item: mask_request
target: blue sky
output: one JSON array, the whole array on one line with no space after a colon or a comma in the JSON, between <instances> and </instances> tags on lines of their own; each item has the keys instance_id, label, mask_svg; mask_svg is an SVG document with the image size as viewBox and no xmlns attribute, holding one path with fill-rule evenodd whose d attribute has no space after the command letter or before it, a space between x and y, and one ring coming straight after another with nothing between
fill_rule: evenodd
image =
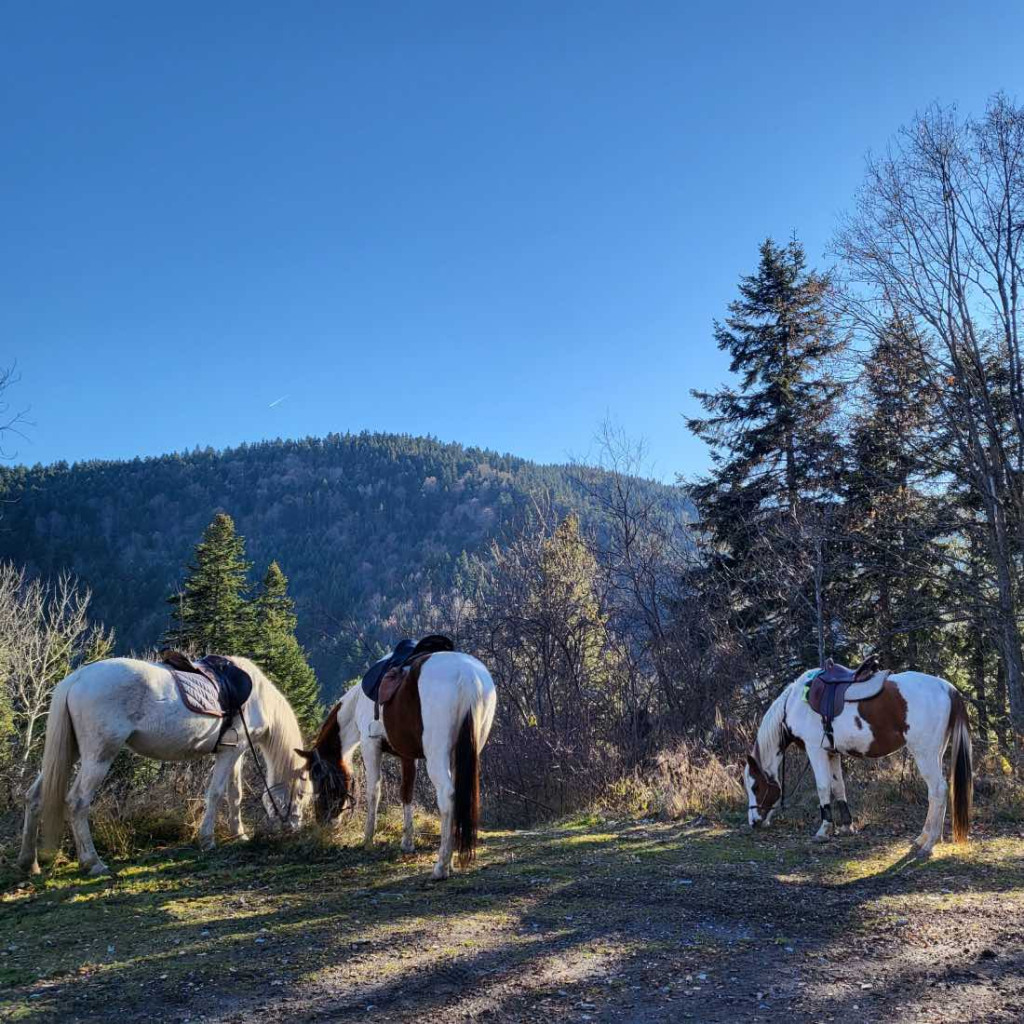
<instances>
[{"instance_id":1,"label":"blue sky","mask_svg":"<svg viewBox=\"0 0 1024 1024\"><path fill-rule=\"evenodd\" d=\"M605 416L649 443L654 473L664 478L701 469L705 455L683 426L691 387L713 388L726 374L710 333L765 236L798 233L817 262L861 177L864 156L932 100L979 111L992 91L1019 92L1024 9L1018 4L964 6L950 3L762 4L607 3L247 3L7 5L0 19L0 281L0 361L20 368L12 403L30 407L28 437L8 444L23 462L135 456L204 445L362 429L426 433L548 461L586 455Z\"/></svg>"}]
</instances>

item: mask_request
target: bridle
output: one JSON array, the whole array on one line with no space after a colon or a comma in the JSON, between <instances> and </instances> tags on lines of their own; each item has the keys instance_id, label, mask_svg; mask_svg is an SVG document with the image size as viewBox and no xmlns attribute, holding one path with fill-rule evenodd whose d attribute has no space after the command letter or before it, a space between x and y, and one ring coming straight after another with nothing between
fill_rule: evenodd
<instances>
[{"instance_id":1,"label":"bridle","mask_svg":"<svg viewBox=\"0 0 1024 1024\"><path fill-rule=\"evenodd\" d=\"M318 777L320 788L334 789L337 785L335 780L339 774L345 775L339 767L322 755L315 747L311 753L311 775L316 789ZM340 807L331 817L338 817L349 807L354 808L356 803L355 796L349 789L346 778L345 792L340 801ZM328 793L328 799L331 804L332 809L337 801L333 794Z\"/></svg>"},{"instance_id":2,"label":"bridle","mask_svg":"<svg viewBox=\"0 0 1024 1024\"><path fill-rule=\"evenodd\" d=\"M770 787L773 786L779 790L778 807L784 814L785 806L786 784L786 750L796 737L794 733L789 729L784 707L782 721L781 745L779 752L781 762L778 782L771 778L764 770L758 759L756 764ZM775 809L775 803L766 809L765 805L761 802L750 802L747 810L757 810L766 821L768 813ZM798 788L810 764L808 759L793 788Z\"/></svg>"}]
</instances>

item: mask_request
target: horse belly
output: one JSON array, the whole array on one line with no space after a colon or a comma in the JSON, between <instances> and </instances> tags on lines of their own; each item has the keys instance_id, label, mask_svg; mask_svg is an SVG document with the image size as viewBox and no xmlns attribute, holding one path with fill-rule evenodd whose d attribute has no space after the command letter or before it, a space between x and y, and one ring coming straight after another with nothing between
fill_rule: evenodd
<instances>
[{"instance_id":1,"label":"horse belly","mask_svg":"<svg viewBox=\"0 0 1024 1024\"><path fill-rule=\"evenodd\" d=\"M139 723L126 742L133 751L143 756L164 761L187 761L211 754L215 749L223 719L189 713L186 715L170 714L155 721L150 717Z\"/></svg>"}]
</instances>

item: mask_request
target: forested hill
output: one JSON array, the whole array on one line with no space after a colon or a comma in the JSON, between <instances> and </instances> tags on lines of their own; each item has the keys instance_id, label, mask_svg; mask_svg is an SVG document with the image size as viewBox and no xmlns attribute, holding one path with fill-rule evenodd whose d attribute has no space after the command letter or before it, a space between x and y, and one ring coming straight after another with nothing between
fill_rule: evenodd
<instances>
[{"instance_id":1,"label":"forested hill","mask_svg":"<svg viewBox=\"0 0 1024 1024\"><path fill-rule=\"evenodd\" d=\"M180 580L194 546L216 510L229 512L246 541L255 579L274 558L288 575L300 618L300 634L322 675L354 671L363 656L345 642L345 632L368 631L386 622L393 608L426 580L446 582L461 552L477 552L522 522L535 501L560 509L577 508L584 524L599 529L600 514L567 467L538 465L512 456L416 437L367 433L246 445L221 452L208 450L142 459L0 469L0 555L46 577L68 568L93 590L93 615L117 629L119 651L142 650L157 643L169 620L166 600Z\"/></svg>"}]
</instances>

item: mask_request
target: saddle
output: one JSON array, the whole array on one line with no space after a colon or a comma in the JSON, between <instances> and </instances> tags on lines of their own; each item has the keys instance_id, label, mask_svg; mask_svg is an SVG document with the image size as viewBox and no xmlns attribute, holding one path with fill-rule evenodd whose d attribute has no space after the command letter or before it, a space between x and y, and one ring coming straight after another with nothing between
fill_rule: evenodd
<instances>
[{"instance_id":1,"label":"saddle","mask_svg":"<svg viewBox=\"0 0 1024 1024\"><path fill-rule=\"evenodd\" d=\"M253 684L251 676L228 658L218 655L208 655L194 662L181 652L169 649L160 652L160 664L171 672L183 703L193 712L223 719L218 739L218 746L222 743L235 717L240 714L251 694Z\"/></svg>"},{"instance_id":2,"label":"saddle","mask_svg":"<svg viewBox=\"0 0 1024 1024\"><path fill-rule=\"evenodd\" d=\"M834 748L833 722L842 712L847 701L855 703L877 697L882 691L889 672L879 670L878 658L871 656L855 670L835 663L832 659L828 659L824 668L817 671L807 684L804 696L810 706L822 719L825 733L830 744Z\"/></svg>"},{"instance_id":3,"label":"saddle","mask_svg":"<svg viewBox=\"0 0 1024 1024\"><path fill-rule=\"evenodd\" d=\"M392 654L373 664L363 677L361 685L365 695L377 704L386 704L394 695L402 680L402 670L407 668L414 658L424 654L430 654L443 651L450 652L455 650L454 643L449 637L442 635L429 635L416 642L407 638L399 642Z\"/></svg>"}]
</instances>

